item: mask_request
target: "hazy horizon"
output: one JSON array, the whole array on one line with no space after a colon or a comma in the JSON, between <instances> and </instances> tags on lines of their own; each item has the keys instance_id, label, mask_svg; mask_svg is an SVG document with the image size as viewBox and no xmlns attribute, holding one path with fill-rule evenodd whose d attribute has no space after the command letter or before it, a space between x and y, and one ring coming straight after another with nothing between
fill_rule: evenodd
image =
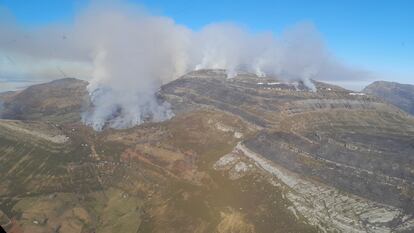
<instances>
[{"instance_id":1,"label":"hazy horizon","mask_svg":"<svg viewBox=\"0 0 414 233\"><path fill-rule=\"evenodd\" d=\"M287 79L310 72L311 78L338 85L351 90L360 90L369 83L379 80L392 81L408 84L414 84L413 74L414 70L414 31L409 26L414 17L409 14L409 9L412 4L408 1L398 1L391 3L380 3L369 1L362 3L350 0L346 3L334 4L324 1L309 3L305 1L295 1L291 3L262 1L254 4L243 2L236 5L226 1L220 3L213 1L208 4L183 1L172 3L165 1L61 1L44 1L33 3L25 1L5 1L0 2L0 31L4 36L0 43L0 91L20 89L32 84L45 82L69 76L89 81L93 79L91 61L94 52L90 48L101 39L94 39L89 42L73 41L88 38L93 34L80 36L70 33L84 34L85 31L80 32L79 25L88 21L95 27L94 16L89 16L98 5L117 5L121 16L126 17L118 32L108 28L101 36L118 33L120 38L110 42L116 44L127 43L131 49L137 42L131 40L126 42L122 35L128 36L132 30L137 29L135 40L140 40L139 30L146 30L140 20L143 16L151 19L165 21L170 24L176 41L171 44L175 51L160 50L160 54L175 52L182 47L187 51L178 51L188 58L177 55L186 68L178 74L201 67L230 69L230 73L258 59L267 60L261 69L266 68L268 73L287 74L279 68L269 67L280 63L280 58L285 63L290 60L302 59L290 69L288 64L281 65L285 70L293 69L295 73L288 74ZM264 55L259 51L267 46L266 50L272 50L276 47L290 47L283 44L285 39L290 40L291 31L299 31L293 37L299 39L295 48L287 53L299 53L279 58L281 50ZM207 59L215 59L213 63L205 60L200 63L196 54L200 53L203 48L211 50L215 46L227 47L224 51ZM190 47L186 41L188 32L201 39L193 39ZM218 39L221 35L220 44L210 42ZM385 12L391 17L380 17ZM103 14L112 14L107 8ZM254 71L256 65L249 64ZM157 63L166 61L153 60ZM278 42L269 41L267 37ZM124 48L112 47L117 50ZM320 71L325 68L330 71ZM305 68L305 71L296 71Z\"/></svg>"}]
</instances>

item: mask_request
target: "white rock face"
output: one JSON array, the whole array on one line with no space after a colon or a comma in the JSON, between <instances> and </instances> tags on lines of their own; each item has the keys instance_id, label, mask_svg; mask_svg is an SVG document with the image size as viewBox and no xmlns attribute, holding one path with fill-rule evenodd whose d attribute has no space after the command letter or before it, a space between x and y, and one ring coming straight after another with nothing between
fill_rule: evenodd
<instances>
[{"instance_id":1,"label":"white rock face","mask_svg":"<svg viewBox=\"0 0 414 233\"><path fill-rule=\"evenodd\" d=\"M49 133L41 132L36 130L32 130L22 127L17 124L14 124L15 121L9 120L1 120L0 123L0 127L3 127L14 132L24 134L30 137L33 137L48 141L54 143L58 144L62 144L68 141L70 139L65 135L60 134L56 135L53 135Z\"/></svg>"},{"instance_id":2,"label":"white rock face","mask_svg":"<svg viewBox=\"0 0 414 233\"><path fill-rule=\"evenodd\" d=\"M240 155L240 151L236 150L220 158L213 166L214 169L219 170L226 170L230 172L228 172L230 180L235 180L240 178L246 175L250 171L252 170L253 166L249 166L246 162L242 161L242 157Z\"/></svg>"},{"instance_id":3,"label":"white rock face","mask_svg":"<svg viewBox=\"0 0 414 233\"><path fill-rule=\"evenodd\" d=\"M225 132L232 132L234 133L234 137L238 139L242 138L243 136L243 134L232 127L225 125L219 122L215 124L215 125L217 129L222 131Z\"/></svg>"},{"instance_id":4,"label":"white rock face","mask_svg":"<svg viewBox=\"0 0 414 233\"><path fill-rule=\"evenodd\" d=\"M237 132L234 132L234 137L238 139L242 138L243 136L243 134L239 132L235 131Z\"/></svg>"},{"instance_id":5,"label":"white rock face","mask_svg":"<svg viewBox=\"0 0 414 233\"><path fill-rule=\"evenodd\" d=\"M349 93L349 95L354 96L362 96L367 95L365 93L361 93L357 92L358 93Z\"/></svg>"},{"instance_id":6,"label":"white rock face","mask_svg":"<svg viewBox=\"0 0 414 233\"><path fill-rule=\"evenodd\" d=\"M298 175L287 170L267 160L261 156L253 152L240 143L239 143L232 153L237 153L241 156L246 156L260 169L271 174L278 179L285 185L289 187L286 197L293 203L295 210L290 210L296 213L296 211L303 215L312 224L318 226L322 231L327 232L335 230L342 232L351 233L374 232L378 233L395 232L400 232L414 227L414 216L404 214L400 209L375 202L342 192L332 187L304 179ZM400 221L397 227L390 227L392 221ZM245 165L240 165L240 170L244 169ZM234 163L234 170L238 163Z\"/></svg>"},{"instance_id":7,"label":"white rock face","mask_svg":"<svg viewBox=\"0 0 414 233\"><path fill-rule=\"evenodd\" d=\"M214 165L214 169L219 170L225 169L227 166L231 166L235 164L238 160L237 155L234 153L229 153L220 158Z\"/></svg>"}]
</instances>

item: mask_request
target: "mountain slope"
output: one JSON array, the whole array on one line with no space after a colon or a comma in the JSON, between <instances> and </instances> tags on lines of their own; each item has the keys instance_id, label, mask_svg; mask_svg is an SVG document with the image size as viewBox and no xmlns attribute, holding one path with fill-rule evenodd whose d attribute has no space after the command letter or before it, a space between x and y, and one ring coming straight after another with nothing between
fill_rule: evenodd
<instances>
[{"instance_id":1,"label":"mountain slope","mask_svg":"<svg viewBox=\"0 0 414 233\"><path fill-rule=\"evenodd\" d=\"M158 123L147 123L125 130L106 129L98 133L79 122L79 115L87 104L86 83L78 80L63 80L67 89L55 83L39 86L49 91L14 93L4 98L8 111L14 110L9 106L24 106L24 113L8 115L14 120L0 120L0 170L4 177L0 182L0 209L11 222L8 227L20 232L221 232L406 232L414 230L413 202L414 192L414 118L376 97L361 93L355 93L333 85L316 82L317 92L312 92L301 82L288 83L244 73L228 80L221 70L200 70L188 74L161 87L158 95L170 103L176 116L170 120ZM34 101L25 101L17 95L24 93L23 97L41 93ZM43 106L51 102L55 104L53 111L45 112ZM79 95L63 100L66 94L73 92Z\"/></svg>"},{"instance_id":2,"label":"mountain slope","mask_svg":"<svg viewBox=\"0 0 414 233\"><path fill-rule=\"evenodd\" d=\"M396 82L377 81L364 88L363 92L379 97L394 105L399 107L410 114L414 114L414 85L396 83Z\"/></svg>"},{"instance_id":3,"label":"mountain slope","mask_svg":"<svg viewBox=\"0 0 414 233\"><path fill-rule=\"evenodd\" d=\"M352 228L356 231L369 227L385 230L396 229L407 224L413 227L414 193L414 156L414 119L398 109L375 97L361 93L357 93L322 83L316 83L318 92L311 92L297 84L285 84L253 77L241 76L229 81L218 76L193 79L193 73L163 87L163 92L176 109L186 109L182 106L207 105L237 115L260 130L259 133L243 141L243 146L260 157L258 162L267 161L265 167L269 166L287 171L287 176L274 175L280 179L288 177L285 183L307 201L299 203L297 207L310 218L320 215L314 222L331 225L333 229L341 229L345 232ZM357 196L350 199L355 204L349 205L358 209L366 205L362 213L355 212L351 215L347 214L344 201L349 194ZM380 219L371 219L378 211L390 210L388 220ZM295 185L289 186L289 181L297 176L301 177L299 182L306 188L299 188ZM338 192L338 196L332 198L324 194ZM311 196L307 191L311 186L314 191ZM315 212L321 204L323 200L322 210ZM370 201L358 201L360 197L365 198ZM297 198L292 198L291 202L296 202ZM336 219L327 221L326 217ZM402 212L409 214L405 218ZM306 203L313 203L306 208ZM327 215L319 214L328 211ZM389 210L389 206L397 207ZM236 155L239 149L235 148Z\"/></svg>"},{"instance_id":4,"label":"mountain slope","mask_svg":"<svg viewBox=\"0 0 414 233\"><path fill-rule=\"evenodd\" d=\"M72 78L66 78L47 83L30 86L24 90L12 93L5 93L2 99L2 108L1 117L8 119L33 120L50 120L58 122L73 122L79 120L82 106L88 104L88 95L86 89L87 82Z\"/></svg>"}]
</instances>

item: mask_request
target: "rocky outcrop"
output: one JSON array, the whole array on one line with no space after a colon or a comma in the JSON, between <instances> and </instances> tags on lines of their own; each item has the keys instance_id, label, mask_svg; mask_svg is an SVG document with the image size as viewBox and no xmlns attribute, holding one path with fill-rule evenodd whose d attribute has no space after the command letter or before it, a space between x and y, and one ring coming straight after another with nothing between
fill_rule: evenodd
<instances>
[{"instance_id":1,"label":"rocky outcrop","mask_svg":"<svg viewBox=\"0 0 414 233\"><path fill-rule=\"evenodd\" d=\"M160 91L175 109L185 110L185 105L194 108L207 107L231 113L258 127L259 133L244 142L245 147L264 158L271 165L277 166L307 182L300 190L313 190L314 194L301 192L295 198L301 206L306 204L297 200L312 198L321 205L323 199L327 202L326 211L331 212L336 208L349 202L358 214L357 221L366 222L354 231L385 232L405 226L407 219L403 220L403 216L414 213L414 143L414 119L396 107L374 96L359 92L353 92L334 86L316 82L317 92L313 92L295 83L288 83L272 79L263 79L247 74L238 76L232 79L213 75L203 75L199 79L195 73L167 84ZM355 219L341 213L331 222L338 221L346 227L341 230L348 232L345 228L354 224ZM245 164L236 162L229 172L230 179L237 178L241 168L250 168ZM380 215L384 209L392 208L391 217L382 223L380 219L388 214ZM311 217L316 213L312 211L307 214ZM371 210L363 214L365 207ZM360 199L368 200L361 205ZM335 197L330 198L329 192Z\"/></svg>"},{"instance_id":2,"label":"rocky outcrop","mask_svg":"<svg viewBox=\"0 0 414 233\"><path fill-rule=\"evenodd\" d=\"M285 195L292 203L294 207L290 207L294 213L303 215L313 224L318 226L322 232L405 232L411 232L414 228L414 215L405 213L400 209L362 198L358 196L347 193L327 185L310 180L279 165L252 151L242 144L238 144L234 150L229 154L222 157L216 164L217 169L228 169L230 176L234 176L232 172L239 163L245 163L250 173L255 170L259 172L264 172L272 176L267 181L276 186L286 186L285 191ZM239 177L245 174L247 171L239 171ZM244 160L247 157L249 161Z\"/></svg>"},{"instance_id":3,"label":"rocky outcrop","mask_svg":"<svg viewBox=\"0 0 414 233\"><path fill-rule=\"evenodd\" d=\"M170 103L175 116L167 122L149 123L123 130L105 129L101 132L96 132L79 122L83 106L89 106L86 82L73 79L66 79L30 87L22 91L0 95L3 106L3 117L25 120L0 120L0 169L5 175L0 185L0 208L28 228L40 229L62 220L51 221L42 225L40 219L33 218L30 203L40 200L46 205L53 204L54 193L68 193L71 198L57 194L67 208L82 207L91 217L91 222L104 216L90 208L89 203L95 203L97 208L104 208L109 217L113 208L124 208L132 217L115 219L108 227L118 226L118 219L126 226L133 222L135 233L139 217L142 231L169 232L315 232L317 227L323 231L358 232L411 232L414 228L414 118L378 97L363 92L352 92L336 86L314 81L317 91L312 91L301 82L286 82L273 77L265 78L245 73L229 79L223 70L202 70L192 72L161 87L156 96ZM48 209L48 216L56 217L56 206ZM111 200L115 201L111 208L100 207ZM21 218L13 211L19 211L30 218ZM94 231L102 223L84 231ZM17 203L8 204L15 196Z\"/></svg>"}]
</instances>

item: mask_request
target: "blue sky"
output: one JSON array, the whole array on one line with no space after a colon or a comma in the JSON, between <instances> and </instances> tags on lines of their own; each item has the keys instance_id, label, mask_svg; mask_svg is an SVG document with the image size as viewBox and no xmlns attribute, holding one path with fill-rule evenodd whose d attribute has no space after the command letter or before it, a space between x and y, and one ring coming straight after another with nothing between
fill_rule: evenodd
<instances>
[{"instance_id":1,"label":"blue sky","mask_svg":"<svg viewBox=\"0 0 414 233\"><path fill-rule=\"evenodd\" d=\"M154 14L169 16L179 23L196 30L210 23L228 21L242 25L252 31L272 31L278 34L285 28L304 21L312 22L320 32L329 48L334 54L346 63L375 71L383 75L385 79L414 84L414 1L369 0L305 1L233 1L224 0L192 1L177 1L165 0L159 1L149 0L139 1L131 1L132 2L142 5ZM14 16L18 22L30 27L53 23L64 22L70 23L76 11L87 5L87 1L75 0L32 0L0 0L0 6L7 8Z\"/></svg>"}]
</instances>

